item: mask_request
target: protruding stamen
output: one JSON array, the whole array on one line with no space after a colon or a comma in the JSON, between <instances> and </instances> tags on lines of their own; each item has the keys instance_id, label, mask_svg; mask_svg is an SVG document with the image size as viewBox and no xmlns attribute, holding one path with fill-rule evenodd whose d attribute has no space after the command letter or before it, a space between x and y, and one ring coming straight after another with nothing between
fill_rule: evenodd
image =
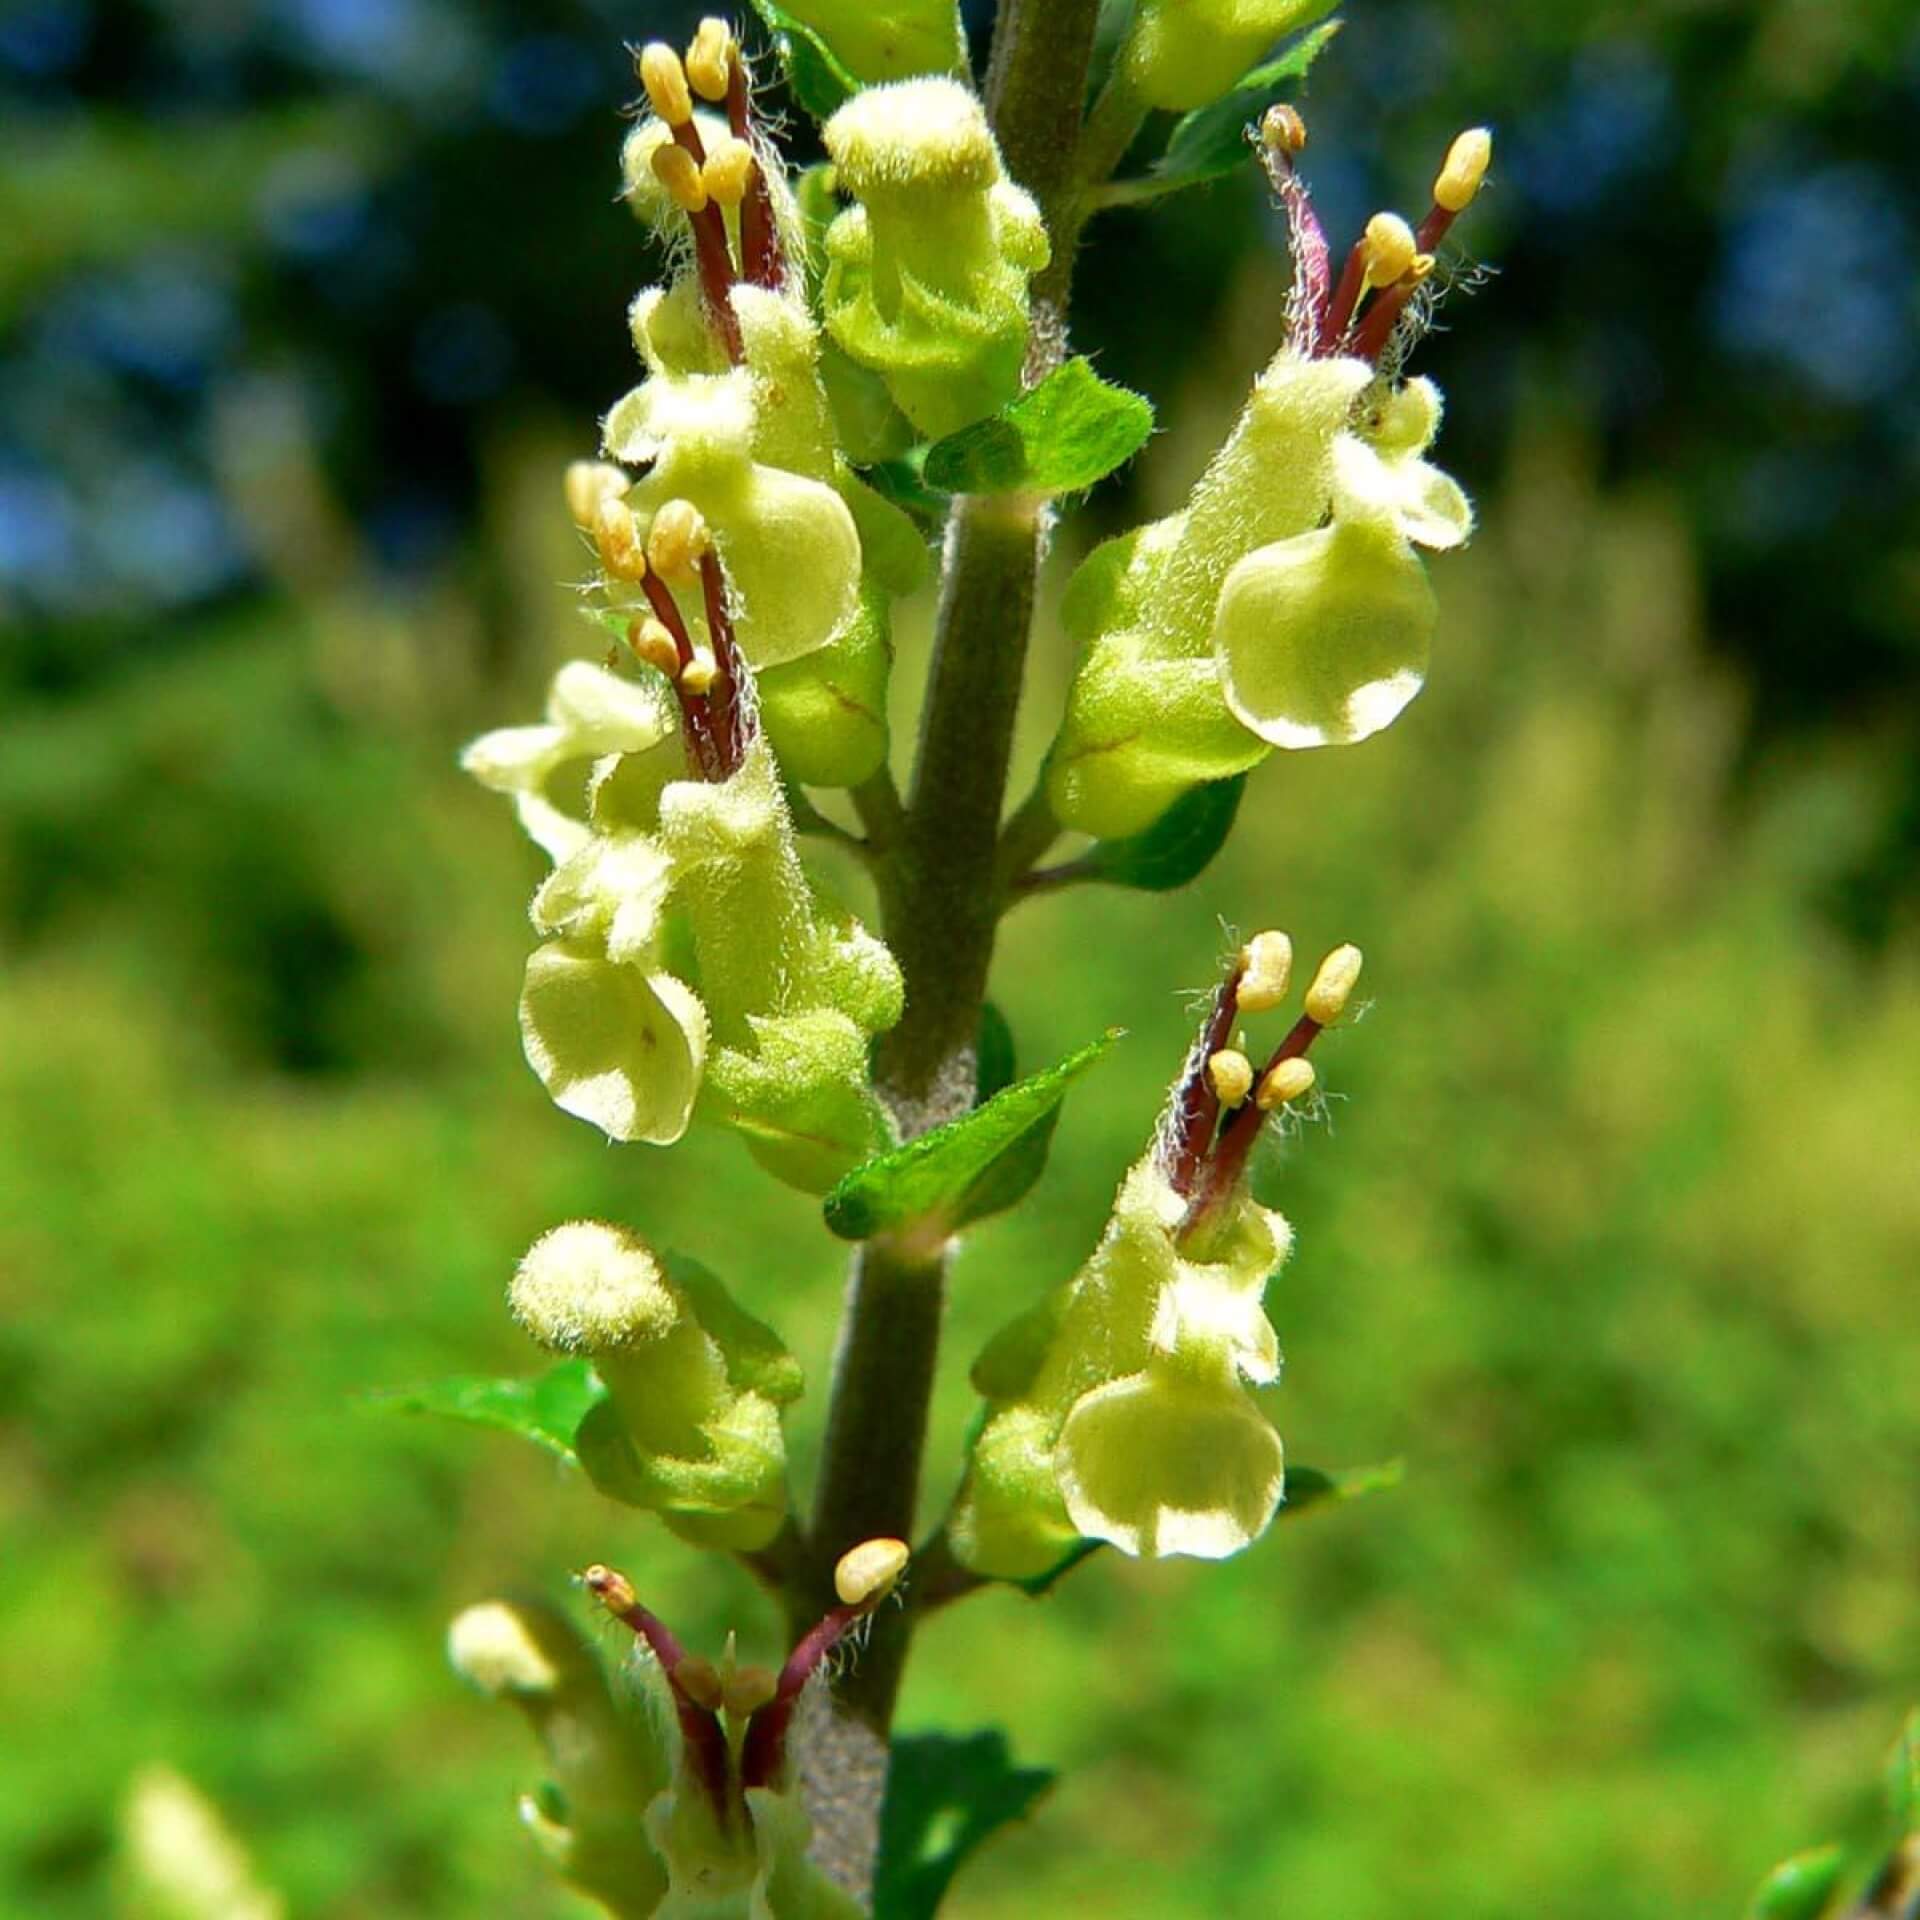
<instances>
[{"instance_id":1,"label":"protruding stamen","mask_svg":"<svg viewBox=\"0 0 1920 1920\"><path fill-rule=\"evenodd\" d=\"M657 616L649 615L630 622L627 632L627 644L637 658L672 679L678 678L681 668L679 651L673 636Z\"/></svg>"},{"instance_id":2,"label":"protruding stamen","mask_svg":"<svg viewBox=\"0 0 1920 1920\"><path fill-rule=\"evenodd\" d=\"M908 1563L910 1551L905 1541L887 1536L864 1541L844 1554L836 1564L834 1579L836 1593L843 1604L869 1611L892 1593Z\"/></svg>"},{"instance_id":3,"label":"protruding stamen","mask_svg":"<svg viewBox=\"0 0 1920 1920\"><path fill-rule=\"evenodd\" d=\"M679 685L687 693L697 697L704 696L710 692L718 676L718 670L713 654L703 650L696 650L693 657L678 672Z\"/></svg>"},{"instance_id":4,"label":"protruding stamen","mask_svg":"<svg viewBox=\"0 0 1920 1920\"><path fill-rule=\"evenodd\" d=\"M1456 216L1472 203L1483 183L1491 161L1492 137L1489 128L1479 127L1462 132L1454 141L1433 186L1434 203Z\"/></svg>"},{"instance_id":5,"label":"protruding stamen","mask_svg":"<svg viewBox=\"0 0 1920 1920\"><path fill-rule=\"evenodd\" d=\"M707 1690L707 1676L712 1676L712 1690L718 1699L718 1677L710 1662L688 1654L664 1623L638 1602L633 1584L623 1573L598 1563L580 1575L582 1585L611 1613L648 1645L667 1679L688 1759L723 1829L732 1823L735 1808L726 1735L712 1707L704 1703L694 1689ZM693 1687L685 1682L690 1669Z\"/></svg>"},{"instance_id":6,"label":"protruding stamen","mask_svg":"<svg viewBox=\"0 0 1920 1920\"><path fill-rule=\"evenodd\" d=\"M1235 957L1216 993L1206 1020L1187 1055L1156 1142L1156 1158L1175 1193L1190 1192L1214 1137L1221 1103L1207 1069L1212 1057L1229 1046L1239 1016L1239 994L1244 972L1244 953Z\"/></svg>"},{"instance_id":7,"label":"protruding stamen","mask_svg":"<svg viewBox=\"0 0 1920 1920\"><path fill-rule=\"evenodd\" d=\"M597 505L593 525L594 538L603 567L612 578L628 582L643 581L649 568L634 513L618 495L603 494Z\"/></svg>"},{"instance_id":8,"label":"protruding stamen","mask_svg":"<svg viewBox=\"0 0 1920 1920\"><path fill-rule=\"evenodd\" d=\"M1249 1014L1267 1011L1283 1003L1290 981L1293 955L1291 941L1284 932L1269 930L1257 935L1243 947L1240 958L1239 1004L1242 1011Z\"/></svg>"},{"instance_id":9,"label":"protruding stamen","mask_svg":"<svg viewBox=\"0 0 1920 1920\"><path fill-rule=\"evenodd\" d=\"M1417 251L1413 231L1405 220L1392 212L1379 212L1368 221L1363 237L1365 286L1370 290L1384 289L1397 283L1409 269Z\"/></svg>"},{"instance_id":10,"label":"protruding stamen","mask_svg":"<svg viewBox=\"0 0 1920 1920\"><path fill-rule=\"evenodd\" d=\"M665 42L655 41L643 47L636 63L638 74L654 113L670 128L677 129L690 123L693 111L687 73L677 52Z\"/></svg>"},{"instance_id":11,"label":"protruding stamen","mask_svg":"<svg viewBox=\"0 0 1920 1920\"><path fill-rule=\"evenodd\" d=\"M653 173L678 206L690 216L701 214L708 205L708 190L701 166L683 146L664 145L654 150L649 163Z\"/></svg>"},{"instance_id":12,"label":"protruding stamen","mask_svg":"<svg viewBox=\"0 0 1920 1920\"><path fill-rule=\"evenodd\" d=\"M1292 158L1304 150L1308 138L1307 129L1302 117L1294 107L1284 102L1277 102L1267 109L1260 124L1261 141L1269 151Z\"/></svg>"},{"instance_id":13,"label":"protruding stamen","mask_svg":"<svg viewBox=\"0 0 1920 1920\"><path fill-rule=\"evenodd\" d=\"M564 481L564 493L568 511L575 524L590 534L596 529L598 508L602 499L609 496L620 498L627 493L632 483L630 477L620 468L604 462L577 460L567 465Z\"/></svg>"},{"instance_id":14,"label":"protruding stamen","mask_svg":"<svg viewBox=\"0 0 1920 1920\"><path fill-rule=\"evenodd\" d=\"M724 19L710 16L701 20L686 55L685 72L693 90L707 101L717 103L725 100L735 51L734 36Z\"/></svg>"},{"instance_id":15,"label":"protruding stamen","mask_svg":"<svg viewBox=\"0 0 1920 1920\"><path fill-rule=\"evenodd\" d=\"M1247 1056L1236 1049L1217 1050L1207 1061L1207 1074L1214 1093L1223 1108L1234 1109L1244 1102L1253 1086L1254 1078L1253 1068Z\"/></svg>"},{"instance_id":16,"label":"protruding stamen","mask_svg":"<svg viewBox=\"0 0 1920 1920\"><path fill-rule=\"evenodd\" d=\"M720 138L710 148L701 176L706 196L722 207L736 208L741 206L753 184L756 166L754 154L747 142L730 134Z\"/></svg>"},{"instance_id":17,"label":"protruding stamen","mask_svg":"<svg viewBox=\"0 0 1920 1920\"><path fill-rule=\"evenodd\" d=\"M1307 1017L1323 1028L1338 1022L1360 977L1364 960L1361 950L1352 944L1343 944L1332 951L1323 959L1307 992L1304 1004Z\"/></svg>"},{"instance_id":18,"label":"protruding stamen","mask_svg":"<svg viewBox=\"0 0 1920 1920\"><path fill-rule=\"evenodd\" d=\"M1431 251L1449 229L1454 219L1472 203L1483 185L1492 155L1492 131L1481 126L1461 133L1453 142L1433 185L1433 207L1423 220L1417 237L1421 251Z\"/></svg>"},{"instance_id":19,"label":"protruding stamen","mask_svg":"<svg viewBox=\"0 0 1920 1920\"><path fill-rule=\"evenodd\" d=\"M638 1606L637 1593L629 1579L619 1571L603 1564L596 1563L584 1570L580 1577L581 1583L610 1614L623 1618Z\"/></svg>"},{"instance_id":20,"label":"protruding stamen","mask_svg":"<svg viewBox=\"0 0 1920 1920\"><path fill-rule=\"evenodd\" d=\"M1257 1107L1263 1112L1271 1112L1302 1097L1313 1089L1317 1076L1310 1060L1297 1056L1280 1061L1262 1077L1255 1099Z\"/></svg>"},{"instance_id":21,"label":"protruding stamen","mask_svg":"<svg viewBox=\"0 0 1920 1920\"><path fill-rule=\"evenodd\" d=\"M688 586L695 582L700 563L711 547L711 533L700 510L689 501L678 497L665 502L655 513L647 537L647 560L655 572L673 585Z\"/></svg>"},{"instance_id":22,"label":"protruding stamen","mask_svg":"<svg viewBox=\"0 0 1920 1920\"><path fill-rule=\"evenodd\" d=\"M1294 351L1305 356L1320 352L1332 281L1328 245L1306 188L1293 163L1307 142L1307 129L1298 111L1284 103L1277 103L1262 117L1259 153L1263 169L1287 220L1289 252L1295 273L1288 301L1288 340Z\"/></svg>"}]
</instances>

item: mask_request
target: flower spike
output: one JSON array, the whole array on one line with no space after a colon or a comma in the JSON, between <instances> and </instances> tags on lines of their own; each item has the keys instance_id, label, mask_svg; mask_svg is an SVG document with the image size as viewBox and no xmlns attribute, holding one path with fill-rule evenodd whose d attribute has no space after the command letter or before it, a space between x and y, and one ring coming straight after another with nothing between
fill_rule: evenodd
<instances>
[{"instance_id":1,"label":"flower spike","mask_svg":"<svg viewBox=\"0 0 1920 1920\"><path fill-rule=\"evenodd\" d=\"M1282 1443L1247 1390L1278 1377L1279 1350L1260 1301L1265 1282L1292 1247L1288 1223L1253 1200L1246 1185L1249 1156L1269 1115L1309 1096L1317 1081L1306 1055L1324 1025L1311 1010L1297 1019L1257 1074L1235 1037L1242 1013L1279 1005L1292 952L1284 934L1264 932L1234 956L1172 1090L1151 1149L1122 1182L1105 1235L1084 1267L1055 1297L1002 1331L979 1359L973 1377L988 1401L949 1528L957 1557L977 1573L1019 1580L1046 1574L1098 1539L1133 1554L1220 1557L1247 1545L1270 1521L1283 1489ZM1358 972L1357 949L1339 948L1323 962L1309 991L1310 1006L1337 1019Z\"/></svg>"}]
</instances>

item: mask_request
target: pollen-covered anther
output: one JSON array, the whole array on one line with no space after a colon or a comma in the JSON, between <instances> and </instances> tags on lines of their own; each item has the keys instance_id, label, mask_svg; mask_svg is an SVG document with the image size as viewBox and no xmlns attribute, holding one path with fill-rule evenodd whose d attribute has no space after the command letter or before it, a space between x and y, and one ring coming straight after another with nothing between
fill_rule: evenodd
<instances>
[{"instance_id":1,"label":"pollen-covered anther","mask_svg":"<svg viewBox=\"0 0 1920 1920\"><path fill-rule=\"evenodd\" d=\"M636 63L638 74L653 111L669 127L679 128L691 121L693 111L687 73L677 52L665 42L655 41L643 47Z\"/></svg>"},{"instance_id":2,"label":"pollen-covered anther","mask_svg":"<svg viewBox=\"0 0 1920 1920\"><path fill-rule=\"evenodd\" d=\"M1451 214L1458 214L1471 204L1482 186L1491 161L1492 135L1488 128L1478 127L1464 131L1454 140L1433 186L1433 202Z\"/></svg>"},{"instance_id":3,"label":"pollen-covered anther","mask_svg":"<svg viewBox=\"0 0 1920 1920\"><path fill-rule=\"evenodd\" d=\"M877 1606L892 1592L907 1565L911 1552L906 1543L898 1538L881 1537L864 1541L844 1554L836 1564L834 1579L836 1593L844 1606L867 1609Z\"/></svg>"},{"instance_id":4,"label":"pollen-covered anther","mask_svg":"<svg viewBox=\"0 0 1920 1920\"><path fill-rule=\"evenodd\" d=\"M1403 218L1390 212L1377 213L1368 221L1363 238L1366 286L1376 290L1392 286L1404 276L1415 259L1417 251L1413 230Z\"/></svg>"},{"instance_id":5,"label":"pollen-covered anther","mask_svg":"<svg viewBox=\"0 0 1920 1920\"><path fill-rule=\"evenodd\" d=\"M688 694L696 696L704 695L710 691L719 675L718 665L712 653L703 649L697 651L678 673L679 686Z\"/></svg>"},{"instance_id":6,"label":"pollen-covered anther","mask_svg":"<svg viewBox=\"0 0 1920 1920\"><path fill-rule=\"evenodd\" d=\"M680 208L689 215L700 214L708 204L708 192L702 168L684 148L675 143L658 147L651 156L649 164L655 176Z\"/></svg>"},{"instance_id":7,"label":"pollen-covered anther","mask_svg":"<svg viewBox=\"0 0 1920 1920\"><path fill-rule=\"evenodd\" d=\"M730 208L741 206L752 185L756 163L752 149L747 141L728 134L711 143L701 175L706 195L717 204Z\"/></svg>"},{"instance_id":8,"label":"pollen-covered anther","mask_svg":"<svg viewBox=\"0 0 1920 1920\"><path fill-rule=\"evenodd\" d=\"M1254 1071L1248 1056L1236 1049L1229 1048L1215 1051L1207 1061L1208 1079L1215 1095L1223 1107L1233 1110L1244 1103L1254 1084Z\"/></svg>"},{"instance_id":9,"label":"pollen-covered anther","mask_svg":"<svg viewBox=\"0 0 1920 1920\"><path fill-rule=\"evenodd\" d=\"M631 622L627 630L628 645L637 658L672 679L680 673L679 651L671 633L657 617L649 615Z\"/></svg>"},{"instance_id":10,"label":"pollen-covered anther","mask_svg":"<svg viewBox=\"0 0 1920 1920\"><path fill-rule=\"evenodd\" d=\"M774 1698L778 1688L778 1676L769 1668L748 1664L721 1675L721 1705L729 1716L736 1719L747 1718Z\"/></svg>"},{"instance_id":11,"label":"pollen-covered anther","mask_svg":"<svg viewBox=\"0 0 1920 1920\"><path fill-rule=\"evenodd\" d=\"M1262 1112L1272 1112L1305 1096L1315 1086L1317 1075L1309 1059L1296 1056L1277 1063L1263 1077L1255 1097L1256 1104Z\"/></svg>"},{"instance_id":12,"label":"pollen-covered anther","mask_svg":"<svg viewBox=\"0 0 1920 1920\"><path fill-rule=\"evenodd\" d=\"M712 1661L700 1655L687 1655L673 1668L672 1677L675 1687L695 1704L714 1711L722 1704L723 1696L722 1676Z\"/></svg>"},{"instance_id":13,"label":"pollen-covered anther","mask_svg":"<svg viewBox=\"0 0 1920 1920\"><path fill-rule=\"evenodd\" d=\"M605 462L578 460L569 463L565 471L564 496L570 517L583 531L594 532L600 502L606 497L621 498L630 490L631 478L621 468Z\"/></svg>"},{"instance_id":14,"label":"pollen-covered anther","mask_svg":"<svg viewBox=\"0 0 1920 1920\"><path fill-rule=\"evenodd\" d=\"M708 16L700 21L685 58L685 73L693 91L707 101L718 103L727 97L731 67L736 51L734 37L727 23L718 17Z\"/></svg>"},{"instance_id":15,"label":"pollen-covered anther","mask_svg":"<svg viewBox=\"0 0 1920 1920\"><path fill-rule=\"evenodd\" d=\"M665 502L655 513L647 535L646 556L649 563L662 578L675 586L690 586L696 581L700 563L711 547L711 533L704 517L693 503L681 497Z\"/></svg>"},{"instance_id":16,"label":"pollen-covered anther","mask_svg":"<svg viewBox=\"0 0 1920 1920\"><path fill-rule=\"evenodd\" d=\"M1241 951L1237 998L1239 1010L1249 1014L1269 1011L1283 1002L1290 982L1293 956L1291 940L1284 932L1269 930L1257 934Z\"/></svg>"},{"instance_id":17,"label":"pollen-covered anther","mask_svg":"<svg viewBox=\"0 0 1920 1920\"><path fill-rule=\"evenodd\" d=\"M647 556L634 514L621 497L603 494L597 505L593 525L595 542L603 567L610 576L621 581L637 582L645 578L648 568Z\"/></svg>"},{"instance_id":18,"label":"pollen-covered anther","mask_svg":"<svg viewBox=\"0 0 1920 1920\"><path fill-rule=\"evenodd\" d=\"M1271 151L1291 157L1303 151L1308 139L1307 128L1302 117L1294 107L1284 102L1276 102L1265 113L1260 124L1261 142Z\"/></svg>"},{"instance_id":19,"label":"pollen-covered anther","mask_svg":"<svg viewBox=\"0 0 1920 1920\"><path fill-rule=\"evenodd\" d=\"M1344 944L1331 951L1322 961L1305 996L1305 1012L1319 1027L1334 1025L1342 1016L1362 972L1363 956L1358 946Z\"/></svg>"},{"instance_id":20,"label":"pollen-covered anther","mask_svg":"<svg viewBox=\"0 0 1920 1920\"><path fill-rule=\"evenodd\" d=\"M610 1613L620 1616L638 1605L637 1593L630 1580L622 1573L604 1564L596 1563L586 1568L580 1576L581 1585Z\"/></svg>"}]
</instances>

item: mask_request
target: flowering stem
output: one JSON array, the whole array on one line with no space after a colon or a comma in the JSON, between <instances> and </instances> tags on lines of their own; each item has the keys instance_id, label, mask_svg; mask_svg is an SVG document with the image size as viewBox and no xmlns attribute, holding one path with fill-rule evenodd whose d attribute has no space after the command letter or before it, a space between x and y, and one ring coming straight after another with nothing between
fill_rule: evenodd
<instances>
[{"instance_id":1,"label":"flowering stem","mask_svg":"<svg viewBox=\"0 0 1920 1920\"><path fill-rule=\"evenodd\" d=\"M1047 510L1040 500L962 495L950 511L933 658L913 781L904 809L877 786L856 797L874 849L884 933L906 976L906 1015L881 1044L876 1077L907 1133L918 1132L963 1113L974 1095L973 1051L1002 898L996 879L1001 817ZM944 1295L946 1248L901 1246L878 1239L856 1256L844 1310L806 1578L792 1604L812 1616L830 1595L834 1559L859 1540L881 1535L911 1539ZM1030 379L1044 375L1065 353L1064 314L1078 219L1081 119L1100 0L1001 0L985 100L1009 173L1036 197L1053 239L1056 262L1035 292ZM830 1793L813 1797L817 1854L864 1895L869 1887L884 1767L859 1768L854 1754ZM835 1690L839 1726L883 1748L914 1618L910 1607L876 1616L870 1645Z\"/></svg>"}]
</instances>

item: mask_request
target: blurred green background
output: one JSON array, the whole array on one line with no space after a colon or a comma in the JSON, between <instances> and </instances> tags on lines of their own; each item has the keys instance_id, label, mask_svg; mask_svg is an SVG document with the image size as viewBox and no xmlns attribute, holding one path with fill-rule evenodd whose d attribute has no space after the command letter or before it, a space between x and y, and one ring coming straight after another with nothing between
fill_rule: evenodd
<instances>
[{"instance_id":1,"label":"blurred green background","mask_svg":"<svg viewBox=\"0 0 1920 1920\"><path fill-rule=\"evenodd\" d=\"M1482 537L1437 570L1445 617L1431 690L1378 742L1263 769L1229 854L1185 896L1063 895L1010 920L996 987L1030 1067L1119 1022L1133 1037L1073 1100L1036 1200L974 1235L959 1265L930 1499L950 1483L980 1340L1082 1256L1147 1128L1229 924L1363 944L1376 1006L1324 1063L1341 1103L1268 1171L1300 1246L1269 1296L1290 1362L1274 1407L1296 1462L1408 1461L1403 1490L1278 1532L1226 1569L1095 1563L1044 1604L993 1594L944 1615L922 1638L904 1724L1010 1727L1020 1758L1066 1769L1052 1800L962 1878L957 1920L1029 1915L1630 1920L1732 1913L1773 1858L1841 1828L1920 1680L1920 352L1916 352L1920 29L1906 0L1359 0L1311 84L1309 173L1336 236L1381 202L1417 203L1453 130L1493 122L1497 180L1462 235L1498 273L1422 352L1452 403L1442 454L1483 504ZM621 313L651 266L614 194L627 40L683 31L694 9L567 0L14 0L0 21L0 1866L0 1912L51 1920L111 1912L116 1806L134 1769L164 1759L208 1789L300 1916L566 1916L510 1813L531 1770L520 1727L459 1691L439 1653L443 1620L464 1601L616 1558L691 1638L772 1652L776 1625L751 1588L513 1444L357 1411L361 1389L530 1362L500 1307L512 1260L559 1218L602 1212L710 1260L824 1378L841 1261L806 1201L762 1183L731 1139L618 1151L552 1109L518 1058L512 1015L535 858L452 765L463 737L533 710L550 664L582 646L557 470L633 376ZM1112 219L1085 260L1077 339L1160 406L1164 433L1056 556L1179 496L1278 333L1285 286L1274 233L1250 182ZM1027 759L1057 714L1067 665L1051 630L1037 645ZM910 717L925 613L905 621L898 702ZM817 1442L818 1390L795 1422L802 1473Z\"/></svg>"}]
</instances>

